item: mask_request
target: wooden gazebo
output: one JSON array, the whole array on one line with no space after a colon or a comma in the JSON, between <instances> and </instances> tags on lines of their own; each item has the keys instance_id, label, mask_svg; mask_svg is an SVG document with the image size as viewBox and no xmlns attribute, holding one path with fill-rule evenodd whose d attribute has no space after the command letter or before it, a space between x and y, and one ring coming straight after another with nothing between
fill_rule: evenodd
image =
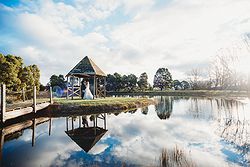
<instances>
[{"instance_id":1,"label":"wooden gazebo","mask_svg":"<svg viewBox=\"0 0 250 167\"><path fill-rule=\"evenodd\" d=\"M106 87L105 89L106 83L106 75L90 58L86 56L66 75L67 81L67 100L70 96L73 99L74 96L77 96L82 97L82 81L89 81L90 87L90 89L94 97L94 98L99 97L106 97Z\"/></svg>"}]
</instances>

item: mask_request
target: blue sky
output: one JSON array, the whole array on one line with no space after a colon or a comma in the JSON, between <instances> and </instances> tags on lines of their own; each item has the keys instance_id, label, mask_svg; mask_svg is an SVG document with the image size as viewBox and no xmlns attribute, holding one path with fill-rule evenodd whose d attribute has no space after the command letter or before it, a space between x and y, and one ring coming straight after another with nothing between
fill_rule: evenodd
<instances>
[{"instance_id":1,"label":"blue sky","mask_svg":"<svg viewBox=\"0 0 250 167\"><path fill-rule=\"evenodd\" d=\"M19 1L7 1L0 0L0 52L6 54L13 54L22 57L26 64L37 64L41 70L41 80L45 85L52 74L66 74L78 62L85 56L89 56L107 73L111 73L118 72L124 74L135 73L138 77L142 72L147 72L151 83L156 70L160 67L168 67L174 79L186 79L188 71L194 68L208 68L214 56L220 52L222 48L227 50L233 46L240 48L244 47L242 41L250 30L250 2L246 0L223 0L219 1L215 0L208 1L204 0L104 0L78 0L72 1L68 0L62 1L57 0ZM243 69L247 69L247 64L242 63L240 67Z\"/></svg>"}]
</instances>

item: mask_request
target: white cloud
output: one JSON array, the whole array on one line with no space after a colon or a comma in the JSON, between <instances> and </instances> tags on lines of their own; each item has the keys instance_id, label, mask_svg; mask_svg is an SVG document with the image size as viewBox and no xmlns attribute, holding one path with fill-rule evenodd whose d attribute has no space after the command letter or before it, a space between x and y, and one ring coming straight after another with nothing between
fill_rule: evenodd
<instances>
[{"instance_id":1,"label":"white cloud","mask_svg":"<svg viewBox=\"0 0 250 167\"><path fill-rule=\"evenodd\" d=\"M249 17L250 3L244 0L238 1L230 1L226 0L218 2L219 1L174 1L167 7L160 10L156 10L145 13L131 22L125 24L115 29L112 33L112 39L118 43L120 48L121 48L123 56L131 58L131 63L137 59L141 60L139 65L148 65L147 72L154 67L165 66L167 67L173 65L179 66L185 64L196 64L203 63L204 61L209 63L210 57L215 56L217 50L230 44L241 37L245 32L249 31L250 24ZM128 55L127 49L139 54ZM153 56L154 61L151 60Z\"/></svg>"},{"instance_id":2,"label":"white cloud","mask_svg":"<svg viewBox=\"0 0 250 167\"><path fill-rule=\"evenodd\" d=\"M1 10L15 12L16 20L8 24L14 24L15 30L20 36L14 37L10 31L11 38L18 38L19 42L14 46L9 46L14 54L24 56L26 62L34 64L39 64L42 72L42 82L46 83L50 75L56 73L66 74L72 67L86 55L91 56L101 68L108 73L118 72L127 74L134 73L138 76L143 72L147 72L151 83L158 67L168 67L174 78L179 78L183 79L186 71L194 67L208 64L211 58L216 55L218 49L222 47L229 46L235 41L239 40L243 34L249 32L250 24L250 2L246 0L231 1L233 0L210 1L200 0L177 0L171 1L163 7L158 8L154 7L156 2L151 0L122 0L118 1L114 0L76 1L71 4L47 0L45 1L23 2L19 7L11 8L1 5ZM112 24L112 19L108 21L104 20L118 13L122 13L124 16L116 16L115 20L123 19L122 17L128 16L131 18L118 26Z\"/></svg>"}]
</instances>

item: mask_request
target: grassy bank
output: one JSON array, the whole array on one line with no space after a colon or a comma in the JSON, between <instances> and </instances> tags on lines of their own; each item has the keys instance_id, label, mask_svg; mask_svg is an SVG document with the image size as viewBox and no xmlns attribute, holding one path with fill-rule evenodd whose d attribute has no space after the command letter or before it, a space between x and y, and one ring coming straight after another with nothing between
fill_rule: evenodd
<instances>
[{"instance_id":1,"label":"grassy bank","mask_svg":"<svg viewBox=\"0 0 250 167\"><path fill-rule=\"evenodd\" d=\"M248 97L250 96L250 92L244 91L240 91L222 90L168 90L164 91L153 91L135 92L108 92L108 95L113 96L111 95L123 96L121 95L139 96L202 96L200 97L208 96L213 97L211 96L229 97Z\"/></svg>"},{"instance_id":2,"label":"grassy bank","mask_svg":"<svg viewBox=\"0 0 250 167\"><path fill-rule=\"evenodd\" d=\"M154 100L147 98L133 98L115 97L117 98L111 97L107 97L109 98L105 98L90 100L74 99L76 100L58 99L54 99L54 103L48 107L45 111L46 112L53 115L62 116L73 114L80 114L78 113L85 114L94 113L109 112L125 110L132 110L140 107L144 107L155 103Z\"/></svg>"}]
</instances>

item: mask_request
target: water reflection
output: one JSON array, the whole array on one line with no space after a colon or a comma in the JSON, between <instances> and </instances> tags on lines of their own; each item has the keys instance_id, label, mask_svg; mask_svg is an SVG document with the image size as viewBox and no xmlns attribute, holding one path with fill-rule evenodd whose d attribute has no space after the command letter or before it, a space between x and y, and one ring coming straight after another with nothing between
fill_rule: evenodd
<instances>
[{"instance_id":1,"label":"water reflection","mask_svg":"<svg viewBox=\"0 0 250 167\"><path fill-rule=\"evenodd\" d=\"M232 99L224 99L218 98L212 99L206 98L200 99L202 98L192 98L190 101L190 106L188 110L188 114L190 114L193 118L198 119L204 119L209 121L213 120L216 125L215 133L222 138L221 143L225 145L229 145L242 157L240 161L243 164L247 163L250 159L249 157L250 147L250 121L249 114L244 112L246 104L238 100ZM224 150L225 154L229 154L226 156L232 156L233 152L229 153L228 150ZM231 157L227 157L230 159ZM249 112L250 110L246 111Z\"/></svg>"},{"instance_id":2,"label":"water reflection","mask_svg":"<svg viewBox=\"0 0 250 167\"><path fill-rule=\"evenodd\" d=\"M102 138L107 131L106 126L106 113L102 114L89 116L85 116L69 117L66 118L66 129L65 133L79 146L87 153L91 150L94 145ZM79 120L79 124L77 128L75 128L74 120L75 122L77 119ZM98 121L103 121L103 126L98 126ZM92 123L92 125L89 125L88 120L89 118ZM71 127L69 130L69 123L71 119Z\"/></svg>"},{"instance_id":3,"label":"water reflection","mask_svg":"<svg viewBox=\"0 0 250 167\"><path fill-rule=\"evenodd\" d=\"M36 132L35 134L36 126L45 122L49 122L49 136L51 132L51 122L52 122L51 118L33 118L33 119L18 123L10 124L12 125L5 126L0 129L1 136L0 137L0 163L2 167L3 165L3 155L2 150L3 152L3 146L5 142L11 141L15 139L17 139L22 136L25 129L31 129L32 131L32 135L31 133L32 138L31 142L31 146L34 147L36 138Z\"/></svg>"},{"instance_id":4,"label":"water reflection","mask_svg":"<svg viewBox=\"0 0 250 167\"><path fill-rule=\"evenodd\" d=\"M142 114L147 115L147 114L149 110L149 108L147 107L145 107L141 109Z\"/></svg>"},{"instance_id":5,"label":"water reflection","mask_svg":"<svg viewBox=\"0 0 250 167\"><path fill-rule=\"evenodd\" d=\"M157 102L157 104L155 105L155 109L157 114L160 119L169 119L172 113L173 109L173 97L169 96L163 96L156 98Z\"/></svg>"},{"instance_id":6,"label":"water reflection","mask_svg":"<svg viewBox=\"0 0 250 167\"><path fill-rule=\"evenodd\" d=\"M160 153L163 148L172 148L177 145L184 150L190 153L192 160L200 166L249 166L250 160L249 146L250 142L250 101L237 100L217 98L199 98L191 97L187 98L177 97L155 97L159 102L157 105L127 112L117 112L113 114L87 115L83 115L58 118L33 118L24 122L20 122L1 128L1 149L3 166L33 167L34 166L122 166L123 162L128 166L157 166ZM168 122L159 120L168 118ZM108 131L107 128L107 119L108 121Z\"/></svg>"}]
</instances>

